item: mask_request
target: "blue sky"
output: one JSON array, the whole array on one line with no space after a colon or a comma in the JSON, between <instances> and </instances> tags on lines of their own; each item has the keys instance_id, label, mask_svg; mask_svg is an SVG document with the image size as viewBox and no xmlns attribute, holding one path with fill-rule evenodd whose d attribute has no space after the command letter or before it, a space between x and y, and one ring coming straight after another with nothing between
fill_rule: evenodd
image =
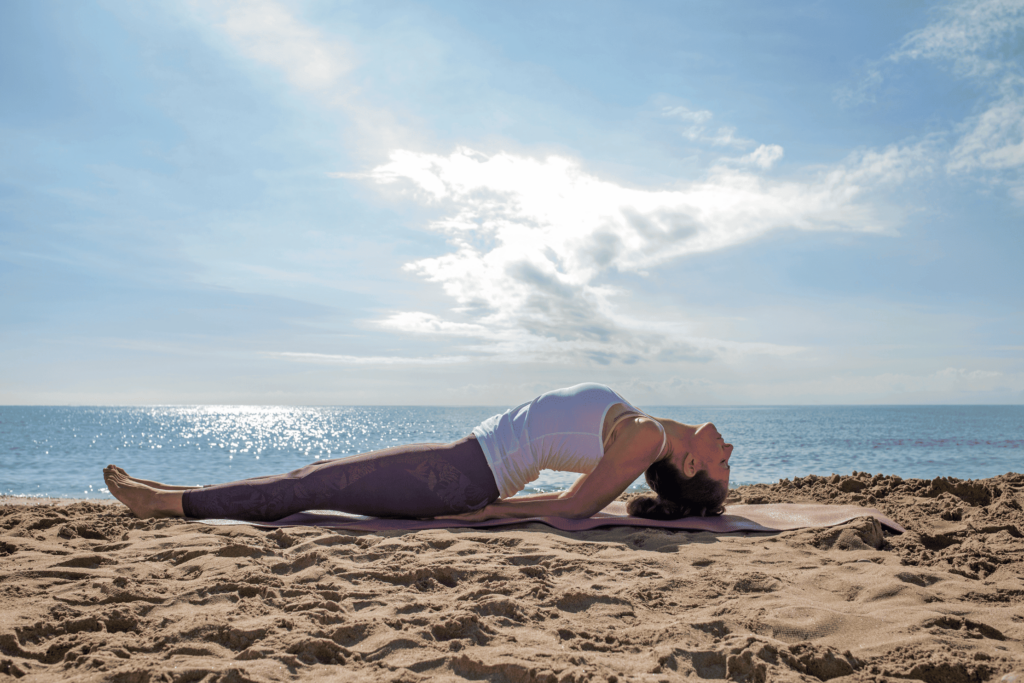
<instances>
[{"instance_id":1,"label":"blue sky","mask_svg":"<svg viewBox=\"0 0 1024 683\"><path fill-rule=\"evenodd\" d=\"M83 2L0 2L0 402L10 404L120 404L159 403L508 405L580 380L606 382L640 404L1023 403L1024 392L1024 2L596 2Z\"/></svg>"}]
</instances>

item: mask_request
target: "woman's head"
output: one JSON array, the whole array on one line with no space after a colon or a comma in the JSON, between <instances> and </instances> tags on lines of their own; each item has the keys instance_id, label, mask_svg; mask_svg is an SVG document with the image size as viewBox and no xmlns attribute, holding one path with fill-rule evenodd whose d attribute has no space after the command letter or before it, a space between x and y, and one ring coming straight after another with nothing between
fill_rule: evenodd
<instances>
[{"instance_id":1,"label":"woman's head","mask_svg":"<svg viewBox=\"0 0 1024 683\"><path fill-rule=\"evenodd\" d=\"M733 447L725 442L712 423L708 423L695 427L663 419L669 443L669 454L646 469L645 477L649 486L658 495L635 498L628 505L628 514L655 519L673 519L696 515L720 515L724 510L724 502L728 494L729 462Z\"/></svg>"},{"instance_id":2,"label":"woman's head","mask_svg":"<svg viewBox=\"0 0 1024 683\"><path fill-rule=\"evenodd\" d=\"M712 479L723 483L728 488L730 472L729 460L733 451L733 446L725 442L715 425L709 422L696 426L685 425L673 421L663 420L669 442L669 453L665 460L674 464L684 478L692 477L702 470Z\"/></svg>"}]
</instances>

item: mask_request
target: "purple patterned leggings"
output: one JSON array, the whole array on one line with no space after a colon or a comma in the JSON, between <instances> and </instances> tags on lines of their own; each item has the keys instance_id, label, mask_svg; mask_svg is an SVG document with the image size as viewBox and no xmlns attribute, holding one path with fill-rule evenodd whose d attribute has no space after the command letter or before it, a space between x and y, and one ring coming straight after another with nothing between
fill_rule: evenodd
<instances>
[{"instance_id":1,"label":"purple patterned leggings","mask_svg":"<svg viewBox=\"0 0 1024 683\"><path fill-rule=\"evenodd\" d=\"M413 444L347 457L317 462L282 475L260 477L184 491L182 502L185 516L193 518L222 518L252 521L273 521L301 511L313 509L332 510L361 515L398 518L427 518L476 510L496 500L500 494L477 437L472 435L448 444Z\"/></svg>"}]
</instances>

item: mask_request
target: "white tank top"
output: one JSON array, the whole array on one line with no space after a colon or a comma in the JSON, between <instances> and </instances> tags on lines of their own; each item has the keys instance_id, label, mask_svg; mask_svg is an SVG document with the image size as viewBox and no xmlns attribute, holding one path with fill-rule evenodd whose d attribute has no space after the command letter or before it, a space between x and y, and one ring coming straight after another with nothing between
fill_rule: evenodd
<instances>
[{"instance_id":1,"label":"white tank top","mask_svg":"<svg viewBox=\"0 0 1024 683\"><path fill-rule=\"evenodd\" d=\"M618 404L623 404L628 408L617 416L616 421L645 413L636 409L610 388L597 383L587 383L545 393L532 401L485 420L472 431L482 448L502 498L510 498L539 476L541 469L547 469L588 474L593 471L604 454L603 426L609 409Z\"/></svg>"}]
</instances>

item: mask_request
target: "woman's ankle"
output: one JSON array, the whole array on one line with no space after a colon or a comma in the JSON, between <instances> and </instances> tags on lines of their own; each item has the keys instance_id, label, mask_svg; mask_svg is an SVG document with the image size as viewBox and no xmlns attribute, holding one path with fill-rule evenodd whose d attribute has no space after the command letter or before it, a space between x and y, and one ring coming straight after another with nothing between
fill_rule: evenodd
<instances>
[{"instance_id":1,"label":"woman's ankle","mask_svg":"<svg viewBox=\"0 0 1024 683\"><path fill-rule=\"evenodd\" d=\"M185 517L182 503L183 491L157 491L157 504L161 512L169 516L180 517Z\"/></svg>"}]
</instances>

